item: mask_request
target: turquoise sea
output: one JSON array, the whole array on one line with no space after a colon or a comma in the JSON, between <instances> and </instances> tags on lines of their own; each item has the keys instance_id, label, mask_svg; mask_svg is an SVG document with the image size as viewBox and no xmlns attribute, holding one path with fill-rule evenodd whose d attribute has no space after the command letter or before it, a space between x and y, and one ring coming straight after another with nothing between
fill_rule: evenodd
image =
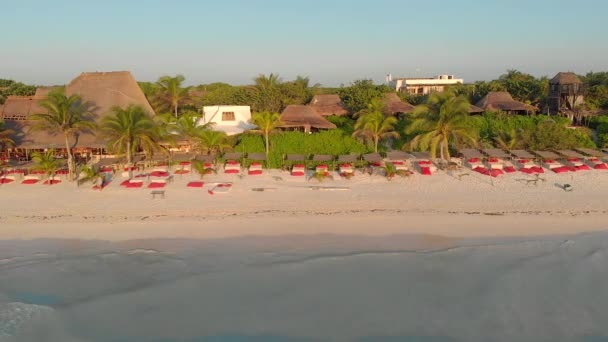
<instances>
[{"instance_id":1,"label":"turquoise sea","mask_svg":"<svg viewBox=\"0 0 608 342\"><path fill-rule=\"evenodd\" d=\"M77 341L232 342L375 341L384 342L407 341L608 341L608 232L532 238L448 240L415 236L393 236L378 238L326 236L255 237L215 240L147 240L120 242L62 240L0 241L0 341Z\"/></svg>"}]
</instances>

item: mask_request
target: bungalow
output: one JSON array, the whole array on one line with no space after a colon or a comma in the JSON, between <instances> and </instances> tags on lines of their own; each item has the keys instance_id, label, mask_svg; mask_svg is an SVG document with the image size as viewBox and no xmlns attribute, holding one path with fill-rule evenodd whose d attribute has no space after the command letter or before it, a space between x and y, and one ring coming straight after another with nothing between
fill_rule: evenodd
<instances>
[{"instance_id":1,"label":"bungalow","mask_svg":"<svg viewBox=\"0 0 608 342\"><path fill-rule=\"evenodd\" d=\"M289 105L284 110L281 115L280 119L283 124L278 127L287 130L296 130L310 133L311 132L323 129L335 129L337 126L330 122L316 112L314 108L310 106L300 105Z\"/></svg>"},{"instance_id":2,"label":"bungalow","mask_svg":"<svg viewBox=\"0 0 608 342\"><path fill-rule=\"evenodd\" d=\"M336 115L338 116L347 115L348 111L340 99L339 95L333 94L321 94L314 96L309 104L319 115L324 116Z\"/></svg>"},{"instance_id":3,"label":"bungalow","mask_svg":"<svg viewBox=\"0 0 608 342\"><path fill-rule=\"evenodd\" d=\"M202 125L209 123L213 123L212 129L225 132L228 135L233 135L242 133L243 131L255 128L255 126L250 123L251 117L251 111L249 106L232 106L224 105L220 106L203 106L203 116L197 124Z\"/></svg>"},{"instance_id":4,"label":"bungalow","mask_svg":"<svg viewBox=\"0 0 608 342\"><path fill-rule=\"evenodd\" d=\"M505 112L509 114L527 114L536 112L537 110L535 107L525 103L514 100L511 95L507 92L501 91L496 92L490 92L474 105L486 111L501 111Z\"/></svg>"},{"instance_id":5,"label":"bungalow","mask_svg":"<svg viewBox=\"0 0 608 342\"><path fill-rule=\"evenodd\" d=\"M393 115L401 113L406 114L413 112L415 107L407 102L402 101L400 97L395 93L386 93L382 100L385 106L385 111L389 114Z\"/></svg>"}]
</instances>

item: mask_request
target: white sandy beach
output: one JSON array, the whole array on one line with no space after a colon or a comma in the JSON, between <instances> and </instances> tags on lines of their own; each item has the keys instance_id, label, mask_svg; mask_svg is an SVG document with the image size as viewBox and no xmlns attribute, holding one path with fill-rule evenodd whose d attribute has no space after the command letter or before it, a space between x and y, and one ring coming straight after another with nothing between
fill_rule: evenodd
<instances>
[{"instance_id":1,"label":"white sandy beach","mask_svg":"<svg viewBox=\"0 0 608 342\"><path fill-rule=\"evenodd\" d=\"M174 182L167 185L165 199L151 199L150 189L126 189L119 186L120 175L102 191L93 191L90 185L77 186L66 182L54 186L10 184L1 186L0 239L65 238L120 240L155 238L215 238L256 235L315 234L324 233L353 235L425 234L455 237L567 234L608 228L608 208L607 204L608 173L599 170L562 174L544 173L545 181L533 186L522 181L533 177L519 173L493 178L469 171L461 180L443 171L429 177L417 173L409 178L398 178L389 182L384 177L358 174L351 180L307 181L276 170L271 170L260 176L239 177L220 174L205 178L206 185L202 188L186 188L187 182L199 179L194 175L175 175ZM233 181L232 189L228 194L210 195L206 192L211 182ZM350 188L342 191L310 190L310 186ZM565 183L571 184L575 191L565 192L559 186ZM272 188L273 191L257 192L250 189L260 187ZM276 180L271 176L280 176L283 180Z\"/></svg>"}]
</instances>

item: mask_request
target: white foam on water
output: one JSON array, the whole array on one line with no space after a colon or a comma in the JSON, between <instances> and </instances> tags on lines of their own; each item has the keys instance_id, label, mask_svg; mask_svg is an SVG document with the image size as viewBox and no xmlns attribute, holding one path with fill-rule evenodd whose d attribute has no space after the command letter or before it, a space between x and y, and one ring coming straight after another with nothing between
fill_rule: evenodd
<instances>
[{"instance_id":1,"label":"white foam on water","mask_svg":"<svg viewBox=\"0 0 608 342\"><path fill-rule=\"evenodd\" d=\"M15 336L20 330L28 325L28 323L35 319L43 317L45 315L51 315L54 313L54 309L50 307L41 305L29 304L18 302L12 302L8 303L0 303L0 337L8 337Z\"/></svg>"}]
</instances>

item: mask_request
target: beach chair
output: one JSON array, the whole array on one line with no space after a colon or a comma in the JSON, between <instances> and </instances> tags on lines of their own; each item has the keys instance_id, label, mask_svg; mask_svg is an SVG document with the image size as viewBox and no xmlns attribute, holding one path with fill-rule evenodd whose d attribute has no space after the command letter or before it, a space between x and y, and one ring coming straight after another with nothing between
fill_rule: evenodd
<instances>
[{"instance_id":1,"label":"beach chair","mask_svg":"<svg viewBox=\"0 0 608 342\"><path fill-rule=\"evenodd\" d=\"M411 164L411 160L415 158L411 154L401 151L389 151L386 155L387 162L391 162L394 166L396 171L404 171L408 172Z\"/></svg>"},{"instance_id":2,"label":"beach chair","mask_svg":"<svg viewBox=\"0 0 608 342\"><path fill-rule=\"evenodd\" d=\"M420 173L423 175L428 176L432 175L433 173L437 171L437 167L433 164L431 156L428 152L412 152L411 154L416 158L415 165Z\"/></svg>"},{"instance_id":3,"label":"beach chair","mask_svg":"<svg viewBox=\"0 0 608 342\"><path fill-rule=\"evenodd\" d=\"M289 170L291 176L302 177L306 175L306 168L305 163L306 157L302 154L286 154L283 165L283 170Z\"/></svg>"},{"instance_id":4,"label":"beach chair","mask_svg":"<svg viewBox=\"0 0 608 342\"><path fill-rule=\"evenodd\" d=\"M191 172L192 164L192 160L194 159L194 155L193 154L185 153L176 153L171 157L174 162L175 164L176 162L176 168L174 171L175 174L187 174Z\"/></svg>"},{"instance_id":5,"label":"beach chair","mask_svg":"<svg viewBox=\"0 0 608 342\"><path fill-rule=\"evenodd\" d=\"M329 171L331 168L334 157L330 155L313 155L312 161L315 163L315 170L314 168L315 173L322 173L327 176L329 176Z\"/></svg>"},{"instance_id":6,"label":"beach chair","mask_svg":"<svg viewBox=\"0 0 608 342\"><path fill-rule=\"evenodd\" d=\"M475 149L462 149L460 152L464 160L464 165L472 170L476 170L485 169L485 166L483 160L484 156L479 150Z\"/></svg>"},{"instance_id":7,"label":"beach chair","mask_svg":"<svg viewBox=\"0 0 608 342\"><path fill-rule=\"evenodd\" d=\"M227 194L232 188L232 183L228 183L224 182L226 183L219 183L213 186L208 192L210 195L223 194Z\"/></svg>"},{"instance_id":8,"label":"beach chair","mask_svg":"<svg viewBox=\"0 0 608 342\"><path fill-rule=\"evenodd\" d=\"M26 175L21 183L22 184L29 185L36 184L40 181L40 177L37 175Z\"/></svg>"},{"instance_id":9,"label":"beach chair","mask_svg":"<svg viewBox=\"0 0 608 342\"><path fill-rule=\"evenodd\" d=\"M564 164L572 171L587 171L592 169L585 161L586 157L582 154L578 152L571 150L558 150L556 152L565 157L564 161L565 160ZM574 168L574 170L571 169Z\"/></svg>"},{"instance_id":10,"label":"beach chair","mask_svg":"<svg viewBox=\"0 0 608 342\"><path fill-rule=\"evenodd\" d=\"M584 154L585 154L584 159L585 164L591 168L597 170L608 170L608 165L603 159L604 157L608 157L608 155L601 151L589 148L577 148L576 150Z\"/></svg>"},{"instance_id":11,"label":"beach chair","mask_svg":"<svg viewBox=\"0 0 608 342\"><path fill-rule=\"evenodd\" d=\"M144 180L142 179L131 179L121 183L121 185L125 187L130 189L133 188L142 188L144 183Z\"/></svg>"},{"instance_id":12,"label":"beach chair","mask_svg":"<svg viewBox=\"0 0 608 342\"><path fill-rule=\"evenodd\" d=\"M13 183L15 180L15 176L11 175L5 175L1 177L0 178L0 184L4 185L5 184Z\"/></svg>"},{"instance_id":13,"label":"beach chair","mask_svg":"<svg viewBox=\"0 0 608 342\"><path fill-rule=\"evenodd\" d=\"M536 164L534 160L536 156L525 150L510 150L509 153L513 156L512 161L513 164L520 172L528 174L537 174L544 173L544 169Z\"/></svg>"},{"instance_id":14,"label":"beach chair","mask_svg":"<svg viewBox=\"0 0 608 342\"><path fill-rule=\"evenodd\" d=\"M357 160L357 156L353 155L340 155L338 158L338 172L341 177L346 178L350 178L354 176L355 168L355 163Z\"/></svg>"},{"instance_id":15,"label":"beach chair","mask_svg":"<svg viewBox=\"0 0 608 342\"><path fill-rule=\"evenodd\" d=\"M555 173L559 173L568 172L570 169L564 165L558 162L558 159L561 159L559 155L553 152L549 151L531 151L539 157L541 166L545 168L555 172Z\"/></svg>"},{"instance_id":16,"label":"beach chair","mask_svg":"<svg viewBox=\"0 0 608 342\"><path fill-rule=\"evenodd\" d=\"M241 165L240 161L242 158L243 154L238 152L234 152L236 153L227 153L223 156L226 161L224 165L224 173L227 174L240 174L241 170Z\"/></svg>"},{"instance_id":17,"label":"beach chair","mask_svg":"<svg viewBox=\"0 0 608 342\"><path fill-rule=\"evenodd\" d=\"M187 187L190 188L201 188L203 187L205 183L202 181L192 181L188 183L187 182Z\"/></svg>"},{"instance_id":18,"label":"beach chair","mask_svg":"<svg viewBox=\"0 0 608 342\"><path fill-rule=\"evenodd\" d=\"M166 180L162 179L157 179L150 181L150 182L147 187L147 188L152 189L164 188L166 186L167 182Z\"/></svg>"},{"instance_id":19,"label":"beach chair","mask_svg":"<svg viewBox=\"0 0 608 342\"><path fill-rule=\"evenodd\" d=\"M515 170L511 163L507 160L510 159L510 156L511 155L500 149L493 148L491 149L483 149L482 152L487 156L486 161L486 165L489 170L496 170L494 169L502 170L509 173L515 172ZM508 170L504 168L509 167Z\"/></svg>"},{"instance_id":20,"label":"beach chair","mask_svg":"<svg viewBox=\"0 0 608 342\"><path fill-rule=\"evenodd\" d=\"M250 153L247 155L247 159L252 161L249 166L248 169L248 175L261 175L263 172L263 162L266 162L267 159L265 153Z\"/></svg>"}]
</instances>

